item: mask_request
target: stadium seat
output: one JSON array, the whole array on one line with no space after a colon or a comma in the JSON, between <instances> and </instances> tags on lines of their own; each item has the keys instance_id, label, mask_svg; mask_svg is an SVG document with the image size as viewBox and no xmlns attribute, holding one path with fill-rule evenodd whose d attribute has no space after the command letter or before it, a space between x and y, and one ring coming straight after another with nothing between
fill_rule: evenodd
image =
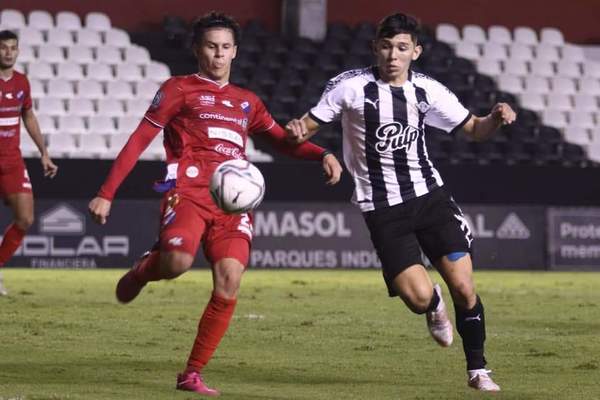
<instances>
[{"instance_id":1,"label":"stadium seat","mask_svg":"<svg viewBox=\"0 0 600 400\"><path fill-rule=\"evenodd\" d=\"M160 87L160 85L153 81L147 81L141 80L136 83L136 88L135 92L137 98L143 99L147 99L149 103L149 101L153 99Z\"/></svg>"},{"instance_id":2,"label":"stadium seat","mask_svg":"<svg viewBox=\"0 0 600 400\"><path fill-rule=\"evenodd\" d=\"M600 82L597 78L589 77L585 77L578 80L578 92L582 94L600 95Z\"/></svg>"},{"instance_id":3,"label":"stadium seat","mask_svg":"<svg viewBox=\"0 0 600 400\"><path fill-rule=\"evenodd\" d=\"M54 28L54 20L52 15L48 11L42 10L32 10L28 16L28 25L40 30L48 30Z\"/></svg>"},{"instance_id":4,"label":"stadium seat","mask_svg":"<svg viewBox=\"0 0 600 400\"><path fill-rule=\"evenodd\" d=\"M66 115L58 118L58 131L62 134L80 135L88 133L87 131L83 117L78 116L74 115Z\"/></svg>"},{"instance_id":5,"label":"stadium seat","mask_svg":"<svg viewBox=\"0 0 600 400\"><path fill-rule=\"evenodd\" d=\"M111 23L110 19L106 14L99 12L89 12L85 17L85 28L92 30L101 32L105 32L111 29Z\"/></svg>"},{"instance_id":6,"label":"stadium seat","mask_svg":"<svg viewBox=\"0 0 600 400\"><path fill-rule=\"evenodd\" d=\"M528 61L534 59L532 47L528 45L521 43L511 43L508 48L511 60L521 60Z\"/></svg>"},{"instance_id":7,"label":"stadium seat","mask_svg":"<svg viewBox=\"0 0 600 400\"><path fill-rule=\"evenodd\" d=\"M113 74L112 69L109 65L102 62L99 62L88 65L87 70L86 77L89 79L95 79L101 81L111 81L115 79Z\"/></svg>"},{"instance_id":8,"label":"stadium seat","mask_svg":"<svg viewBox=\"0 0 600 400\"><path fill-rule=\"evenodd\" d=\"M548 79L542 76L529 75L525 77L524 82L524 87L526 92L531 93L540 93L542 94L549 93L551 88L550 87Z\"/></svg>"},{"instance_id":9,"label":"stadium seat","mask_svg":"<svg viewBox=\"0 0 600 400\"><path fill-rule=\"evenodd\" d=\"M77 94L78 98L91 99L100 99L104 97L104 91L102 85L99 81L92 79L84 79L77 82Z\"/></svg>"},{"instance_id":10,"label":"stadium seat","mask_svg":"<svg viewBox=\"0 0 600 400\"><path fill-rule=\"evenodd\" d=\"M517 94L523 92L524 88L522 80L519 76L510 74L502 74L497 77L498 88L504 91L513 93Z\"/></svg>"},{"instance_id":11,"label":"stadium seat","mask_svg":"<svg viewBox=\"0 0 600 400\"><path fill-rule=\"evenodd\" d=\"M458 29L455 25L444 23L437 25L436 30L436 38L437 40L452 44L455 44L461 41L460 33Z\"/></svg>"},{"instance_id":12,"label":"stadium seat","mask_svg":"<svg viewBox=\"0 0 600 400\"><path fill-rule=\"evenodd\" d=\"M81 20L77 14L73 12L67 11L59 11L56 16L56 27L70 31L76 31L82 28Z\"/></svg>"},{"instance_id":13,"label":"stadium seat","mask_svg":"<svg viewBox=\"0 0 600 400\"><path fill-rule=\"evenodd\" d=\"M110 45L99 47L96 51L96 59L100 62L108 64L119 64L123 62L121 51L118 47Z\"/></svg>"},{"instance_id":14,"label":"stadium seat","mask_svg":"<svg viewBox=\"0 0 600 400\"><path fill-rule=\"evenodd\" d=\"M95 61L93 55L92 48L84 45L75 45L67 49L67 61L70 62L80 64L87 64L91 63Z\"/></svg>"},{"instance_id":15,"label":"stadium seat","mask_svg":"<svg viewBox=\"0 0 600 400\"><path fill-rule=\"evenodd\" d=\"M599 106L595 96L591 95L579 93L573 96L574 104L574 109L582 111L588 111L593 112L599 110Z\"/></svg>"},{"instance_id":16,"label":"stadium seat","mask_svg":"<svg viewBox=\"0 0 600 400\"><path fill-rule=\"evenodd\" d=\"M64 62L57 65L57 78L75 81L79 80L84 79L83 69L79 64L71 62Z\"/></svg>"},{"instance_id":17,"label":"stadium seat","mask_svg":"<svg viewBox=\"0 0 600 400\"><path fill-rule=\"evenodd\" d=\"M114 117L119 117L125 115L123 104L120 100L113 98L106 98L98 100L97 105L97 114L109 116Z\"/></svg>"},{"instance_id":18,"label":"stadium seat","mask_svg":"<svg viewBox=\"0 0 600 400\"><path fill-rule=\"evenodd\" d=\"M27 158L34 157L39 157L39 151L37 147L31 138L29 134L22 134L20 137L20 146L21 152L23 157Z\"/></svg>"},{"instance_id":19,"label":"stadium seat","mask_svg":"<svg viewBox=\"0 0 600 400\"><path fill-rule=\"evenodd\" d=\"M142 71L139 65L131 63L116 64L116 79L119 80L131 82L134 82L142 80Z\"/></svg>"},{"instance_id":20,"label":"stadium seat","mask_svg":"<svg viewBox=\"0 0 600 400\"><path fill-rule=\"evenodd\" d=\"M124 48L129 47L131 43L129 36L127 32L121 29L115 28L111 28L110 30L106 31L105 36L105 46L114 46L120 48Z\"/></svg>"},{"instance_id":21,"label":"stadium seat","mask_svg":"<svg viewBox=\"0 0 600 400\"><path fill-rule=\"evenodd\" d=\"M27 25L24 14L20 11L15 9L4 9L0 11L0 26L6 29L12 29L25 27Z\"/></svg>"},{"instance_id":22,"label":"stadium seat","mask_svg":"<svg viewBox=\"0 0 600 400\"><path fill-rule=\"evenodd\" d=\"M78 96L77 98L74 98L67 101L68 111L69 115L72 115L86 117L92 116L96 114L93 102L90 98L82 98Z\"/></svg>"},{"instance_id":23,"label":"stadium seat","mask_svg":"<svg viewBox=\"0 0 600 400\"><path fill-rule=\"evenodd\" d=\"M144 67L144 77L153 81L162 83L163 82L171 77L171 73L168 66L162 63L153 61L148 65Z\"/></svg>"},{"instance_id":24,"label":"stadium seat","mask_svg":"<svg viewBox=\"0 0 600 400\"><path fill-rule=\"evenodd\" d=\"M31 96L34 98L39 98L46 95L46 93L44 85L41 80L32 78L30 80L29 78Z\"/></svg>"},{"instance_id":25,"label":"stadium seat","mask_svg":"<svg viewBox=\"0 0 600 400\"><path fill-rule=\"evenodd\" d=\"M538 42L537 34L533 29L529 27L522 26L514 28L513 34L514 42L521 43L527 45L536 45Z\"/></svg>"},{"instance_id":26,"label":"stadium seat","mask_svg":"<svg viewBox=\"0 0 600 400\"><path fill-rule=\"evenodd\" d=\"M574 127L590 129L595 128L595 124L594 115L592 112L583 111L579 110L573 110L568 113L569 127Z\"/></svg>"},{"instance_id":27,"label":"stadium seat","mask_svg":"<svg viewBox=\"0 0 600 400\"><path fill-rule=\"evenodd\" d=\"M502 44L508 45L512 43L512 39L510 31L506 26L493 25L488 28L488 38L489 42L497 43Z\"/></svg>"},{"instance_id":28,"label":"stadium seat","mask_svg":"<svg viewBox=\"0 0 600 400\"><path fill-rule=\"evenodd\" d=\"M520 76L525 76L529 74L527 63L525 60L516 59L512 58L508 58L504 63L504 68L503 72L506 74L510 74Z\"/></svg>"},{"instance_id":29,"label":"stadium seat","mask_svg":"<svg viewBox=\"0 0 600 400\"><path fill-rule=\"evenodd\" d=\"M581 71L579 65L581 64L574 62L569 61L571 60L561 60L556 63L557 71L557 75L572 78L577 78L581 76Z\"/></svg>"},{"instance_id":30,"label":"stadium seat","mask_svg":"<svg viewBox=\"0 0 600 400\"><path fill-rule=\"evenodd\" d=\"M55 46L65 47L69 47L74 45L74 40L73 35L70 31L60 27L57 24L57 28L51 29L48 32L47 38L47 42Z\"/></svg>"},{"instance_id":31,"label":"stadium seat","mask_svg":"<svg viewBox=\"0 0 600 400\"><path fill-rule=\"evenodd\" d=\"M482 45L482 57L488 59L501 60L505 60L509 57L505 45L493 42L487 42Z\"/></svg>"},{"instance_id":32,"label":"stadium seat","mask_svg":"<svg viewBox=\"0 0 600 400\"><path fill-rule=\"evenodd\" d=\"M600 62L591 60L586 60L581 64L582 66L582 75L586 77L599 78L600 78Z\"/></svg>"},{"instance_id":33,"label":"stadium seat","mask_svg":"<svg viewBox=\"0 0 600 400\"><path fill-rule=\"evenodd\" d=\"M117 120L117 130L118 134L129 135L138 127L142 118L143 113L142 115L130 115L119 117Z\"/></svg>"},{"instance_id":34,"label":"stadium seat","mask_svg":"<svg viewBox=\"0 0 600 400\"><path fill-rule=\"evenodd\" d=\"M56 125L55 120L51 115L40 113L36 114L36 115L40 128L42 134L47 135L45 134L51 135L57 133ZM26 134L21 135L21 141L24 136L30 136Z\"/></svg>"},{"instance_id":35,"label":"stadium seat","mask_svg":"<svg viewBox=\"0 0 600 400\"><path fill-rule=\"evenodd\" d=\"M19 61L28 63L37 61L37 58L33 46L25 44L19 46L19 54L18 59Z\"/></svg>"},{"instance_id":36,"label":"stadium seat","mask_svg":"<svg viewBox=\"0 0 600 400\"><path fill-rule=\"evenodd\" d=\"M110 159L116 158L117 155L128 141L131 133L125 134L119 134L113 135L108 137L108 149L104 156L101 155L101 158L105 158Z\"/></svg>"},{"instance_id":37,"label":"stadium seat","mask_svg":"<svg viewBox=\"0 0 600 400\"><path fill-rule=\"evenodd\" d=\"M524 92L526 93L521 93L520 98L521 105L526 108L535 111L539 112L545 110L546 106L543 95L538 93L528 92Z\"/></svg>"},{"instance_id":38,"label":"stadium seat","mask_svg":"<svg viewBox=\"0 0 600 400\"><path fill-rule=\"evenodd\" d=\"M553 45L545 43L539 43L535 48L535 53L536 59L554 62L558 61L560 58L559 52L557 47Z\"/></svg>"},{"instance_id":39,"label":"stadium seat","mask_svg":"<svg viewBox=\"0 0 600 400\"><path fill-rule=\"evenodd\" d=\"M567 126L568 123L565 114L562 110L557 110L548 108L542 112L542 123L547 126L556 128L561 129Z\"/></svg>"},{"instance_id":40,"label":"stadium seat","mask_svg":"<svg viewBox=\"0 0 600 400\"><path fill-rule=\"evenodd\" d=\"M27 74L27 63L17 61L14 66L14 69L19 72L26 74Z\"/></svg>"},{"instance_id":41,"label":"stadium seat","mask_svg":"<svg viewBox=\"0 0 600 400\"><path fill-rule=\"evenodd\" d=\"M61 63L65 61L64 53L61 47L50 44L45 45L40 47L38 51L38 58L43 61L49 63Z\"/></svg>"},{"instance_id":42,"label":"stadium seat","mask_svg":"<svg viewBox=\"0 0 600 400\"><path fill-rule=\"evenodd\" d=\"M600 163L600 142L596 142L598 143L592 143L592 144L588 146L588 150L587 152L589 159L594 161L598 163Z\"/></svg>"},{"instance_id":43,"label":"stadium seat","mask_svg":"<svg viewBox=\"0 0 600 400\"><path fill-rule=\"evenodd\" d=\"M72 154L76 153L77 149L75 139L72 135L68 134L59 134L48 136L48 150L50 155L54 158L65 158Z\"/></svg>"},{"instance_id":44,"label":"stadium seat","mask_svg":"<svg viewBox=\"0 0 600 400\"><path fill-rule=\"evenodd\" d=\"M478 45L474 43L462 41L455 44L455 52L457 56L465 58L471 60L478 60L481 56Z\"/></svg>"},{"instance_id":45,"label":"stadium seat","mask_svg":"<svg viewBox=\"0 0 600 400\"><path fill-rule=\"evenodd\" d=\"M549 109L553 110L570 111L572 107L571 99L569 95L552 93L547 96L547 105Z\"/></svg>"},{"instance_id":46,"label":"stadium seat","mask_svg":"<svg viewBox=\"0 0 600 400\"><path fill-rule=\"evenodd\" d=\"M100 135L91 134L89 135L81 136L78 147L75 151L71 153L71 157L84 158L100 158L108 149L107 142L104 137Z\"/></svg>"},{"instance_id":47,"label":"stadium seat","mask_svg":"<svg viewBox=\"0 0 600 400\"><path fill-rule=\"evenodd\" d=\"M593 145L600 144L600 126L596 128L595 128L590 131L591 142Z\"/></svg>"},{"instance_id":48,"label":"stadium seat","mask_svg":"<svg viewBox=\"0 0 600 400\"><path fill-rule=\"evenodd\" d=\"M149 64L151 60L149 51L145 48L137 45L133 45L130 47L125 48L124 57L124 62L128 63L140 65L145 65Z\"/></svg>"},{"instance_id":49,"label":"stadium seat","mask_svg":"<svg viewBox=\"0 0 600 400\"><path fill-rule=\"evenodd\" d=\"M530 70L531 74L544 77L551 77L555 75L555 72L553 67L553 63L545 60L539 60L538 59L530 61Z\"/></svg>"},{"instance_id":50,"label":"stadium seat","mask_svg":"<svg viewBox=\"0 0 600 400\"><path fill-rule=\"evenodd\" d=\"M48 82L47 88L47 92L48 96L58 98L65 99L69 99L75 97L75 91L72 83L64 79L60 79L56 78L58 79L53 79Z\"/></svg>"},{"instance_id":51,"label":"stadium seat","mask_svg":"<svg viewBox=\"0 0 600 400\"><path fill-rule=\"evenodd\" d=\"M27 45L34 46L38 47L44 45L45 43L44 37L41 31L35 28L24 26L18 29L19 41L19 45Z\"/></svg>"},{"instance_id":52,"label":"stadium seat","mask_svg":"<svg viewBox=\"0 0 600 400\"><path fill-rule=\"evenodd\" d=\"M107 83L106 90L106 96L122 100L130 99L134 97L132 86L129 82L121 80L116 80Z\"/></svg>"},{"instance_id":53,"label":"stadium seat","mask_svg":"<svg viewBox=\"0 0 600 400\"><path fill-rule=\"evenodd\" d=\"M126 107L128 116L136 116L139 120L146 112L150 104L150 101L146 99L135 98L133 99L126 100Z\"/></svg>"},{"instance_id":54,"label":"stadium seat","mask_svg":"<svg viewBox=\"0 0 600 400\"><path fill-rule=\"evenodd\" d=\"M553 93L562 94L567 94L571 95L576 93L576 87L575 82L573 79L565 77L554 77L550 79L551 83L552 91Z\"/></svg>"},{"instance_id":55,"label":"stadium seat","mask_svg":"<svg viewBox=\"0 0 600 400\"><path fill-rule=\"evenodd\" d=\"M100 33L100 32L91 29L82 29L76 32L76 42L78 45L92 47L99 47L103 45L102 39Z\"/></svg>"},{"instance_id":56,"label":"stadium seat","mask_svg":"<svg viewBox=\"0 0 600 400\"><path fill-rule=\"evenodd\" d=\"M556 46L562 46L564 43L564 38L562 33L559 29L550 27L546 27L541 29L540 34L540 42L545 43Z\"/></svg>"},{"instance_id":57,"label":"stadium seat","mask_svg":"<svg viewBox=\"0 0 600 400\"><path fill-rule=\"evenodd\" d=\"M574 62L585 62L585 55L582 47L580 46L569 44L567 44L562 47L561 55L562 53L562 58Z\"/></svg>"},{"instance_id":58,"label":"stadium seat","mask_svg":"<svg viewBox=\"0 0 600 400\"><path fill-rule=\"evenodd\" d=\"M88 122L89 132L95 135L113 135L117 133L117 132L113 118L103 115L95 115L89 117Z\"/></svg>"},{"instance_id":59,"label":"stadium seat","mask_svg":"<svg viewBox=\"0 0 600 400\"><path fill-rule=\"evenodd\" d=\"M42 113L54 116L62 116L67 114L64 102L62 99L50 97L40 97L36 102L37 104L36 111Z\"/></svg>"},{"instance_id":60,"label":"stadium seat","mask_svg":"<svg viewBox=\"0 0 600 400\"><path fill-rule=\"evenodd\" d=\"M462 27L462 40L468 42L479 44L483 44L487 42L486 34L484 30L480 25L469 24Z\"/></svg>"}]
</instances>

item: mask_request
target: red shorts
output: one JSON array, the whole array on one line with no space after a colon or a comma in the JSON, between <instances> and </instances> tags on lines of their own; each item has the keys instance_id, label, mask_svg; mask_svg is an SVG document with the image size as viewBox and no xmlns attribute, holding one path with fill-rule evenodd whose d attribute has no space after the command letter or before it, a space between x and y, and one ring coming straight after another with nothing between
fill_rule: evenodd
<instances>
[{"instance_id":1,"label":"red shorts","mask_svg":"<svg viewBox=\"0 0 600 400\"><path fill-rule=\"evenodd\" d=\"M161 208L161 222L159 240L159 246L162 251L181 251L195 256L201 242L203 243L204 255L212 264L223 258L235 258L246 266L249 259L250 246L252 238L252 216L246 213L237 215L225 214L215 206L206 189L199 196L196 190L192 201L189 196L181 195L173 191L165 195Z\"/></svg>"},{"instance_id":2,"label":"red shorts","mask_svg":"<svg viewBox=\"0 0 600 400\"><path fill-rule=\"evenodd\" d=\"M25 164L23 159L11 160L7 161L0 159L0 197L3 198L11 194L20 193L32 193L32 187Z\"/></svg>"}]
</instances>

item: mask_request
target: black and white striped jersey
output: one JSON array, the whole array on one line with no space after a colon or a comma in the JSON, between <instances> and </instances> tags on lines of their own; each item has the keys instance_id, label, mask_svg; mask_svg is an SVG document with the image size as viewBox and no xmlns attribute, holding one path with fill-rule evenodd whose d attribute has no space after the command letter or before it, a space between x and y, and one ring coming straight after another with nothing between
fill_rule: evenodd
<instances>
[{"instance_id":1,"label":"black and white striped jersey","mask_svg":"<svg viewBox=\"0 0 600 400\"><path fill-rule=\"evenodd\" d=\"M462 127L472 115L459 101L457 97L442 84L427 75L410 71L408 80L400 87L392 86L380 80L376 67L368 67L344 72L329 81L318 104L309 113L314 120L323 124L341 118L343 133L343 150L345 164L355 183L355 190L352 200L364 211L395 205L425 194L443 185L442 179L429 158L424 137L434 127L451 134Z\"/></svg>"}]
</instances>

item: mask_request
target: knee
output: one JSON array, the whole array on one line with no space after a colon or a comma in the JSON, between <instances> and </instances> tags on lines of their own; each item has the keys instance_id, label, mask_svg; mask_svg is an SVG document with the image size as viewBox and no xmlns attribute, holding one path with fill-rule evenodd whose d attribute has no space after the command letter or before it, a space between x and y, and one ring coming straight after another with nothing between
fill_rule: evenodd
<instances>
[{"instance_id":1,"label":"knee","mask_svg":"<svg viewBox=\"0 0 600 400\"><path fill-rule=\"evenodd\" d=\"M221 263L215 266L215 291L221 296L227 298L236 298L240 287L243 270L243 265L236 262L234 262L229 265L226 263Z\"/></svg>"},{"instance_id":2,"label":"knee","mask_svg":"<svg viewBox=\"0 0 600 400\"><path fill-rule=\"evenodd\" d=\"M475 289L473 283L469 280L465 280L453 284L450 288L452 295L454 303L462 308L469 309L474 308L476 301L476 296Z\"/></svg>"},{"instance_id":3,"label":"knee","mask_svg":"<svg viewBox=\"0 0 600 400\"><path fill-rule=\"evenodd\" d=\"M409 309L414 313L418 314L422 314L426 312L430 304L433 295L433 291L432 287L422 286L424 287L414 288L410 292L401 294L401 297Z\"/></svg>"},{"instance_id":4,"label":"knee","mask_svg":"<svg viewBox=\"0 0 600 400\"><path fill-rule=\"evenodd\" d=\"M191 268L193 261L193 257L185 253L177 252L169 252L161 255L161 269L162 275L164 279L173 279L179 276Z\"/></svg>"},{"instance_id":5,"label":"knee","mask_svg":"<svg viewBox=\"0 0 600 400\"><path fill-rule=\"evenodd\" d=\"M34 221L34 216L32 215L27 215L25 216L21 216L16 219L14 223L18 228L24 231L27 231L32 225Z\"/></svg>"}]
</instances>

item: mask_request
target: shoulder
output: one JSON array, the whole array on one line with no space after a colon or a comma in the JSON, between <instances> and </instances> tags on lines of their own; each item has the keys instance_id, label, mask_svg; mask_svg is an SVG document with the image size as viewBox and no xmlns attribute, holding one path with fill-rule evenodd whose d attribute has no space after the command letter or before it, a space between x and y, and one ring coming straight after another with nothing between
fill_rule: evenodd
<instances>
[{"instance_id":1,"label":"shoulder","mask_svg":"<svg viewBox=\"0 0 600 400\"><path fill-rule=\"evenodd\" d=\"M446 86L434 78L428 75L418 72L411 71L411 82L417 87L423 88L427 94L434 97L440 94L440 92L445 93L443 92L449 93L454 95Z\"/></svg>"},{"instance_id":2,"label":"shoulder","mask_svg":"<svg viewBox=\"0 0 600 400\"><path fill-rule=\"evenodd\" d=\"M353 87L357 85L363 86L367 81L374 80L374 76L373 74L372 67L363 67L365 68L354 69L343 72L329 80L325 88L324 93L325 94L337 88L349 87Z\"/></svg>"},{"instance_id":3,"label":"shoulder","mask_svg":"<svg viewBox=\"0 0 600 400\"><path fill-rule=\"evenodd\" d=\"M227 87L228 92L242 99L243 99L254 102L260 101L260 98L251 90L229 83Z\"/></svg>"},{"instance_id":4,"label":"shoulder","mask_svg":"<svg viewBox=\"0 0 600 400\"><path fill-rule=\"evenodd\" d=\"M15 70L13 70L13 75L15 79L18 83L27 84L28 86L29 82L29 81L26 75L25 74Z\"/></svg>"}]
</instances>

